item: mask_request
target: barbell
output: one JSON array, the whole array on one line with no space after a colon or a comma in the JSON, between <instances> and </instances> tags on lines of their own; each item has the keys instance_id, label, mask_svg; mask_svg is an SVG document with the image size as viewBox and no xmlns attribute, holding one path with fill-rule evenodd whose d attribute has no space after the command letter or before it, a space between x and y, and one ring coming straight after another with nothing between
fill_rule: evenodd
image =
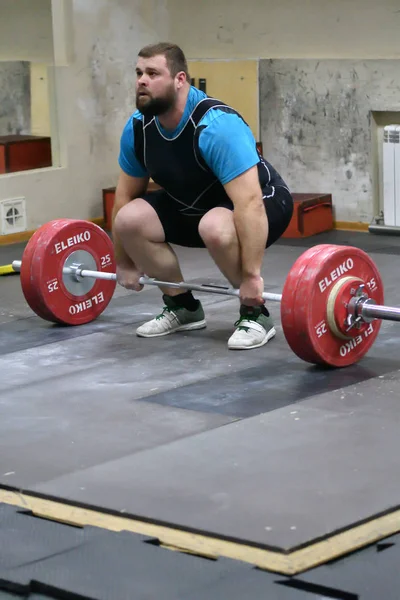
<instances>
[{"instance_id":1,"label":"barbell","mask_svg":"<svg viewBox=\"0 0 400 600\"><path fill-rule=\"evenodd\" d=\"M344 367L355 363L367 353L378 335L382 320L400 321L400 308L384 306L383 284L377 267L367 253L357 247L328 244L319 244L308 249L295 260L284 283L282 294L264 293L263 300L281 303L280 313L283 332L290 347L297 356L307 362L335 367ZM95 320L107 307L113 296L117 282L113 243L105 231L96 224L84 220L58 219L41 226L32 236L26 246L21 261L13 261L12 267L20 276L22 291L29 306L36 314L45 320L66 325L81 325ZM239 290L230 287L191 284L185 282L173 283L144 276L140 278L140 284L163 286L210 293L239 296Z\"/></svg>"}]
</instances>

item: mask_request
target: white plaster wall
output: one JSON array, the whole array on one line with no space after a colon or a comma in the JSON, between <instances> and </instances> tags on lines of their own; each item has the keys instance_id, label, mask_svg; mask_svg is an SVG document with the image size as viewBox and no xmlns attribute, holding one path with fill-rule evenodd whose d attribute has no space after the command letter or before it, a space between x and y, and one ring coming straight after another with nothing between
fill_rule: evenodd
<instances>
[{"instance_id":1,"label":"white plaster wall","mask_svg":"<svg viewBox=\"0 0 400 600\"><path fill-rule=\"evenodd\" d=\"M279 0L202 0L197 3L185 0L168 0L171 27L170 34L172 39L183 47L189 58L317 58L395 58L400 56L399 32L400 24L400 1L394 0Z\"/></svg>"},{"instance_id":2,"label":"white plaster wall","mask_svg":"<svg viewBox=\"0 0 400 600\"><path fill-rule=\"evenodd\" d=\"M30 61L47 62L52 60L53 52L53 40L51 32L51 0L0 0L0 61Z\"/></svg>"},{"instance_id":3,"label":"white plaster wall","mask_svg":"<svg viewBox=\"0 0 400 600\"><path fill-rule=\"evenodd\" d=\"M57 168L5 175L0 176L0 200L22 196L26 197L28 229L33 229L54 218L94 218L102 216L102 188L115 185L119 168L117 162L120 136L126 120L134 109L134 67L138 51L143 45L168 38L168 17L165 0L68 0L63 9L69 7L73 37L73 47L68 55L74 58L64 67L49 66L49 79L52 98L52 134L56 143L55 154L61 160Z\"/></svg>"}]
</instances>

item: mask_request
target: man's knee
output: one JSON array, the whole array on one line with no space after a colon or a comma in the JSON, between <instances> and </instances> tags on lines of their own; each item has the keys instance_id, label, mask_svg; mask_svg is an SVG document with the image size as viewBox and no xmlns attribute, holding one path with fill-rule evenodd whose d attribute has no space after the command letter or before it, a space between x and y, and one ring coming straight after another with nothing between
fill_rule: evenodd
<instances>
[{"instance_id":1,"label":"man's knee","mask_svg":"<svg viewBox=\"0 0 400 600\"><path fill-rule=\"evenodd\" d=\"M225 248L237 243L237 236L232 213L230 210L221 208L216 208L205 215L199 223L199 233L201 237L206 245L215 248Z\"/></svg>"},{"instance_id":2,"label":"man's knee","mask_svg":"<svg viewBox=\"0 0 400 600\"><path fill-rule=\"evenodd\" d=\"M156 211L143 199L138 198L126 204L120 209L115 217L114 224L114 228L118 236L122 238L127 235L130 239L134 236L141 237L155 241L163 241L163 230Z\"/></svg>"},{"instance_id":3,"label":"man's knee","mask_svg":"<svg viewBox=\"0 0 400 600\"><path fill-rule=\"evenodd\" d=\"M134 200L120 208L115 217L114 223L114 227L119 236L128 233L137 232L140 230L143 219L143 211L141 210L140 203Z\"/></svg>"}]
</instances>

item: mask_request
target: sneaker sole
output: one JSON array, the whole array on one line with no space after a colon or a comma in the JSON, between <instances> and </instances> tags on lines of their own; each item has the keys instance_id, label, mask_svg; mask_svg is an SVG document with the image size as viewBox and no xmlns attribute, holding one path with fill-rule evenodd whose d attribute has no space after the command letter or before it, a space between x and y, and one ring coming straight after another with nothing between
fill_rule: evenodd
<instances>
[{"instance_id":1,"label":"sneaker sole","mask_svg":"<svg viewBox=\"0 0 400 600\"><path fill-rule=\"evenodd\" d=\"M269 330L269 331L262 342L255 344L251 346L241 345L243 346L234 345L236 346L229 346L229 343L227 347L231 350L248 350L258 348L263 346L264 345L276 335L276 331L275 328L273 328Z\"/></svg>"},{"instance_id":2,"label":"sneaker sole","mask_svg":"<svg viewBox=\"0 0 400 600\"><path fill-rule=\"evenodd\" d=\"M166 332L158 333L147 334L136 331L136 335L139 337L151 338L152 337L160 337L168 335L174 333L182 331L198 330L206 327L206 322L207 321L203 320L198 322L182 325L174 329L165 331Z\"/></svg>"}]
</instances>

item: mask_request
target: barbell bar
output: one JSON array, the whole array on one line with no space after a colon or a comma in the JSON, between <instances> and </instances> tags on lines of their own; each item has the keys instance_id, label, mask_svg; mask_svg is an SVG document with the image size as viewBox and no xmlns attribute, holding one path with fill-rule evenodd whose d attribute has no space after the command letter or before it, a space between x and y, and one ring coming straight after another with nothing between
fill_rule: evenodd
<instances>
[{"instance_id":1,"label":"barbell bar","mask_svg":"<svg viewBox=\"0 0 400 600\"><path fill-rule=\"evenodd\" d=\"M381 305L376 305L374 301L367 297L360 294L357 302L357 296L354 294L353 307L353 315L355 319L360 318L365 322L376 319L400 321L400 308ZM193 284L185 282L175 282L163 281L145 276L139 277L139 283L143 285L157 286L174 288L200 292L234 296L240 297L240 290L233 288L213 285L211 284ZM86 269L80 263L69 267L64 267L63 270L64 275L69 275L74 278L79 282L79 278L89 278L112 281L117 281L117 277L116 273L104 272ZM277 294L264 292L261 297L266 301L276 302L280 303L282 300L282 294ZM16 260L12 262L12 269L17 272L21 270L22 261ZM350 309L352 300L350 300Z\"/></svg>"},{"instance_id":2,"label":"barbell bar","mask_svg":"<svg viewBox=\"0 0 400 600\"><path fill-rule=\"evenodd\" d=\"M282 294L263 293L264 301L279 302L283 332L290 347L297 356L310 363L341 367L354 364L368 352L378 335L382 320L400 321L400 308L385 306L382 280L376 265L368 255L357 247L319 244L308 249L295 260L284 283ZM106 232L93 223L82 220L60 219L46 224L39 228L28 242L21 261L13 261L12 266L15 271L19 271L23 293L31 309L43 319L68 325L80 325L94 320L104 311L113 296L117 281L113 244ZM235 296L240 296L239 290L227 287L183 282L167 282L144 276L138 280L142 284Z\"/></svg>"},{"instance_id":3,"label":"barbell bar","mask_svg":"<svg viewBox=\"0 0 400 600\"><path fill-rule=\"evenodd\" d=\"M202 292L234 296L239 297L241 292L237 289L209 284L193 284L185 282L174 282L162 281L145 276L139 277L139 283L143 285L151 285ZM117 273L104 272L85 269L83 265L78 264L68 267L64 267L63 270L64 275L69 275L79 281L80 278L89 278L113 281L117 280ZM282 294L276 294L265 292L261 295L265 301L281 302L282 298ZM12 267L16 272L21 270L22 261L13 261Z\"/></svg>"}]
</instances>

